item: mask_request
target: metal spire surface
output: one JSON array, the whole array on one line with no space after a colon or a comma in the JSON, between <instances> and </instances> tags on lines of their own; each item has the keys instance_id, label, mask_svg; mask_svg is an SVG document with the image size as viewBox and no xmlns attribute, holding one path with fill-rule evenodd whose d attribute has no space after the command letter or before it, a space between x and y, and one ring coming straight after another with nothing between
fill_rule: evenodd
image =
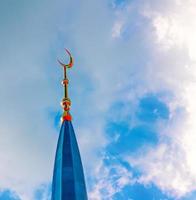
<instances>
[{"instance_id":1,"label":"metal spire surface","mask_svg":"<svg viewBox=\"0 0 196 200\"><path fill-rule=\"evenodd\" d=\"M66 74L66 68L69 68L73 66L73 59L70 54L68 50L66 50L70 57L70 63L66 65L58 61L63 66L64 70L64 78L63 82L64 88L64 97L62 101L62 106L64 110L62 117L62 123L58 142L57 147L55 161L53 177L52 190L52 200L87 200L87 194L86 190L85 181L81 159L79 150L75 134L72 124L71 120L71 116L69 112L71 103L70 99L68 97L68 80Z\"/></svg>"}]
</instances>

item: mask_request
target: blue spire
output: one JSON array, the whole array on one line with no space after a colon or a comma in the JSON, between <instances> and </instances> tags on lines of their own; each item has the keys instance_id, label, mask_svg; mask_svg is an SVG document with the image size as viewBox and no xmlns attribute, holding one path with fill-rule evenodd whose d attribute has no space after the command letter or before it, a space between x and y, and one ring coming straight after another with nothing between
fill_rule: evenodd
<instances>
[{"instance_id":1,"label":"blue spire","mask_svg":"<svg viewBox=\"0 0 196 200\"><path fill-rule=\"evenodd\" d=\"M65 120L62 125L61 127L60 134L57 147L55 162L53 178L52 191L52 200L87 200L87 195L84 176L82 164L78 146L73 127L71 121L69 121Z\"/></svg>"}]
</instances>

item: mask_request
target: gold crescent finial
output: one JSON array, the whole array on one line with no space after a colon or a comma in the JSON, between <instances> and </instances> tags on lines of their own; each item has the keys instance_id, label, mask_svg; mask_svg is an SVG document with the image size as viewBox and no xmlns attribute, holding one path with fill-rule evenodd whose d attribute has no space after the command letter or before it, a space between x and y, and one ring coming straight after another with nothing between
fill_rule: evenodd
<instances>
[{"instance_id":1,"label":"gold crescent finial","mask_svg":"<svg viewBox=\"0 0 196 200\"><path fill-rule=\"evenodd\" d=\"M72 67L74 63L73 58L70 52L66 49L65 50L68 54L70 58L70 62L67 64L65 64L58 60L59 64L63 67L66 67L71 68Z\"/></svg>"},{"instance_id":2,"label":"gold crescent finial","mask_svg":"<svg viewBox=\"0 0 196 200\"><path fill-rule=\"evenodd\" d=\"M63 114L61 118L61 120L63 123L66 119L66 121L71 121L72 119L72 118L69 111L70 111L71 103L71 101L68 96L68 86L69 80L67 79L67 75L66 70L67 68L71 68L73 65L73 58L70 52L66 49L65 50L68 54L70 58L70 60L68 64L65 64L58 60L59 64L63 67L64 71L64 78L62 82L62 84L64 87L64 97L61 102L61 105L63 109Z\"/></svg>"}]
</instances>

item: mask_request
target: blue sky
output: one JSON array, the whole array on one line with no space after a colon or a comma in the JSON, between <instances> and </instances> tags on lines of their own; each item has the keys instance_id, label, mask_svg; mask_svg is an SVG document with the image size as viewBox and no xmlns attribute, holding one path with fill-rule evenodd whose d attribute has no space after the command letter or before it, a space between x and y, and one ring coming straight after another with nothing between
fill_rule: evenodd
<instances>
[{"instance_id":1,"label":"blue sky","mask_svg":"<svg viewBox=\"0 0 196 200\"><path fill-rule=\"evenodd\" d=\"M65 47L71 51L75 60L75 65L68 73L70 81L69 93L72 100L71 112L73 116L73 123L81 152L89 196L89 200L196 200L196 149L195 145L196 137L196 95L196 41L195 0L99 0L87 0L83 1L71 0L42 1L2 0L0 4L0 125L0 200L50 200L51 183L56 144L60 127L60 121L61 110L60 103L63 93L61 84L62 70L57 62L57 57L67 62L64 52Z\"/></svg>"}]
</instances>

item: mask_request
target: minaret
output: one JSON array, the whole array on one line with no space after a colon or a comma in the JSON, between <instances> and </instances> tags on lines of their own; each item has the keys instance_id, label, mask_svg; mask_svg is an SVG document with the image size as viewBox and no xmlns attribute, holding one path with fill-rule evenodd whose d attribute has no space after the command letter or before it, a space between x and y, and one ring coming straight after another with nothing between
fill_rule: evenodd
<instances>
[{"instance_id":1,"label":"minaret","mask_svg":"<svg viewBox=\"0 0 196 200\"><path fill-rule=\"evenodd\" d=\"M64 79L62 83L64 87L64 97L61 103L63 110L63 114L61 120L62 124L61 126L59 138L57 146L55 162L54 168L52 188L52 200L87 200L87 195L84 176L82 163L78 146L71 120L73 119L70 114L70 110L71 102L68 96L68 84L69 82L67 78L66 69L73 67L73 59L69 51L66 48L66 52L70 55L70 60L69 64L64 64L59 61L60 65L64 68Z\"/></svg>"}]
</instances>

